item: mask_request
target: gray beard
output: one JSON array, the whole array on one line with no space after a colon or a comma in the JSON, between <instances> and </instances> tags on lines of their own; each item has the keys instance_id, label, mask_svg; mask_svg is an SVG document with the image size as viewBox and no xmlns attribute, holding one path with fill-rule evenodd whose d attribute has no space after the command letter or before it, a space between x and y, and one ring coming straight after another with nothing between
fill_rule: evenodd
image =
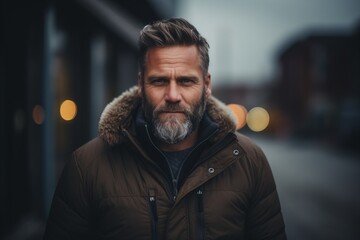
<instances>
[{"instance_id":1,"label":"gray beard","mask_svg":"<svg viewBox=\"0 0 360 240\"><path fill-rule=\"evenodd\" d=\"M192 133L193 129L193 123L188 119L184 122L179 121L176 117L172 117L163 122L158 118L153 121L153 133L156 138L168 144L175 144L180 142L190 135Z\"/></svg>"},{"instance_id":2,"label":"gray beard","mask_svg":"<svg viewBox=\"0 0 360 240\"><path fill-rule=\"evenodd\" d=\"M155 111L153 106L150 105L146 98L144 91L143 92L143 107L146 118L148 122L151 122L153 135L160 141L169 144L175 144L180 142L188 137L198 126L204 114L206 105L205 100L205 90L204 88L200 101L193 106L190 110L186 109L185 112L186 118L184 122L175 117L171 117L165 120L161 120L158 115L163 111L173 111L180 110L185 111L177 104L168 104L162 109Z\"/></svg>"}]
</instances>

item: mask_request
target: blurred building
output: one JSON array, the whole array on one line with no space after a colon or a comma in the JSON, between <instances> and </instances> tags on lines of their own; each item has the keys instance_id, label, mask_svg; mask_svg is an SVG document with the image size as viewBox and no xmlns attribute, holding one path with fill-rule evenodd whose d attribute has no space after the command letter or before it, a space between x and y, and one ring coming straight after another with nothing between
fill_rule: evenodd
<instances>
[{"instance_id":1,"label":"blurred building","mask_svg":"<svg viewBox=\"0 0 360 240\"><path fill-rule=\"evenodd\" d=\"M338 32L310 34L304 38L292 42L280 52L278 59L279 73L271 96L271 100L276 108L280 111L286 125L290 135L312 139L323 140L338 146L349 148L358 151L360 132L360 27L350 35Z\"/></svg>"},{"instance_id":2,"label":"blurred building","mask_svg":"<svg viewBox=\"0 0 360 240\"><path fill-rule=\"evenodd\" d=\"M333 146L359 152L360 124L360 26L351 33L331 32L315 32L305 35L290 42L280 50L277 58L278 72L274 79L264 84L253 86L235 85L218 87L212 92L226 103L232 103L241 104L248 110L256 106L265 107L270 113L270 123L263 133L279 137L293 137L307 140L322 141ZM241 131L247 131L246 125Z\"/></svg>"},{"instance_id":3,"label":"blurred building","mask_svg":"<svg viewBox=\"0 0 360 240\"><path fill-rule=\"evenodd\" d=\"M175 9L175 0L138 0L128 1L106 0L43 1L39 0L23 1L1 1L0 53L1 105L2 112L1 116L0 183L1 198L0 207L0 239L37 239L41 233L57 180L64 164L69 158L73 150L93 137L97 134L97 124L102 110L107 102L129 87L137 83L137 37L142 26L157 19L173 16ZM71 100L70 105L62 105L66 100Z\"/></svg>"}]
</instances>

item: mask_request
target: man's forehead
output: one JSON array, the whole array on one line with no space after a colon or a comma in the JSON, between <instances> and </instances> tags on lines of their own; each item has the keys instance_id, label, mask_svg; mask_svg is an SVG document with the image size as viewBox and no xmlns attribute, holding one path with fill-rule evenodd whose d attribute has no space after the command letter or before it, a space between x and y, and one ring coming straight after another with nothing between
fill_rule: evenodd
<instances>
[{"instance_id":1,"label":"man's forehead","mask_svg":"<svg viewBox=\"0 0 360 240\"><path fill-rule=\"evenodd\" d=\"M147 53L146 58L156 59L165 57L168 58L173 58L175 59L181 57L193 57L197 58L199 57L199 53L198 48L194 45L185 46L181 45L173 45L175 46L156 47L150 48Z\"/></svg>"},{"instance_id":2,"label":"man's forehead","mask_svg":"<svg viewBox=\"0 0 360 240\"><path fill-rule=\"evenodd\" d=\"M196 46L175 46L171 47L161 47L150 49L147 54L145 63L146 69L153 68L159 69L162 68L182 68L184 71L188 68L196 68L196 70L201 70L201 62L198 51Z\"/></svg>"}]
</instances>

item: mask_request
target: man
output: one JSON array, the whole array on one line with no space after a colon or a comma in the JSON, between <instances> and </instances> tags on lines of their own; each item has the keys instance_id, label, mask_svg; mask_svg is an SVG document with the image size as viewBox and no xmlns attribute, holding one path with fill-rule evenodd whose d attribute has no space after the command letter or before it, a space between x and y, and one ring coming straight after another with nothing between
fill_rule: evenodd
<instances>
[{"instance_id":1,"label":"man","mask_svg":"<svg viewBox=\"0 0 360 240\"><path fill-rule=\"evenodd\" d=\"M122 94L106 107L101 117L99 125L100 136L86 144L74 152L72 160L68 162L59 181L54 197L45 233L45 239L262 239L286 239L282 215L273 177L267 161L262 151L249 140L237 132L231 115L223 104L211 96L211 77L208 71L209 59L207 42L192 25L183 19L169 19L146 26L141 32L139 41L140 61L140 69L138 77L138 86Z\"/></svg>"}]
</instances>

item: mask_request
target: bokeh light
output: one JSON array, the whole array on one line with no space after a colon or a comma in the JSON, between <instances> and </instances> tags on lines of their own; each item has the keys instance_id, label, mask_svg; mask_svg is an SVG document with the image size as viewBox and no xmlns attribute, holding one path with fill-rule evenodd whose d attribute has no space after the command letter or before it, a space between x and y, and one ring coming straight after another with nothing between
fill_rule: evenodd
<instances>
[{"instance_id":1,"label":"bokeh light","mask_svg":"<svg viewBox=\"0 0 360 240\"><path fill-rule=\"evenodd\" d=\"M246 120L248 126L252 131L257 132L263 131L269 125L270 119L268 112L263 108L261 107L254 107L248 112Z\"/></svg>"},{"instance_id":2,"label":"bokeh light","mask_svg":"<svg viewBox=\"0 0 360 240\"><path fill-rule=\"evenodd\" d=\"M235 104L228 104L227 107L231 109L231 110L234 114L236 117L237 122L236 127L238 129L242 128L246 123L246 119L247 111L245 107L241 105Z\"/></svg>"},{"instance_id":3,"label":"bokeh light","mask_svg":"<svg viewBox=\"0 0 360 240\"><path fill-rule=\"evenodd\" d=\"M60 114L63 119L67 121L70 121L74 119L77 113L77 107L74 101L70 100L66 100L61 104L60 109Z\"/></svg>"},{"instance_id":4,"label":"bokeh light","mask_svg":"<svg viewBox=\"0 0 360 240\"><path fill-rule=\"evenodd\" d=\"M32 112L33 121L37 124L40 125L44 122L45 116L43 107L39 105L35 105Z\"/></svg>"}]
</instances>

